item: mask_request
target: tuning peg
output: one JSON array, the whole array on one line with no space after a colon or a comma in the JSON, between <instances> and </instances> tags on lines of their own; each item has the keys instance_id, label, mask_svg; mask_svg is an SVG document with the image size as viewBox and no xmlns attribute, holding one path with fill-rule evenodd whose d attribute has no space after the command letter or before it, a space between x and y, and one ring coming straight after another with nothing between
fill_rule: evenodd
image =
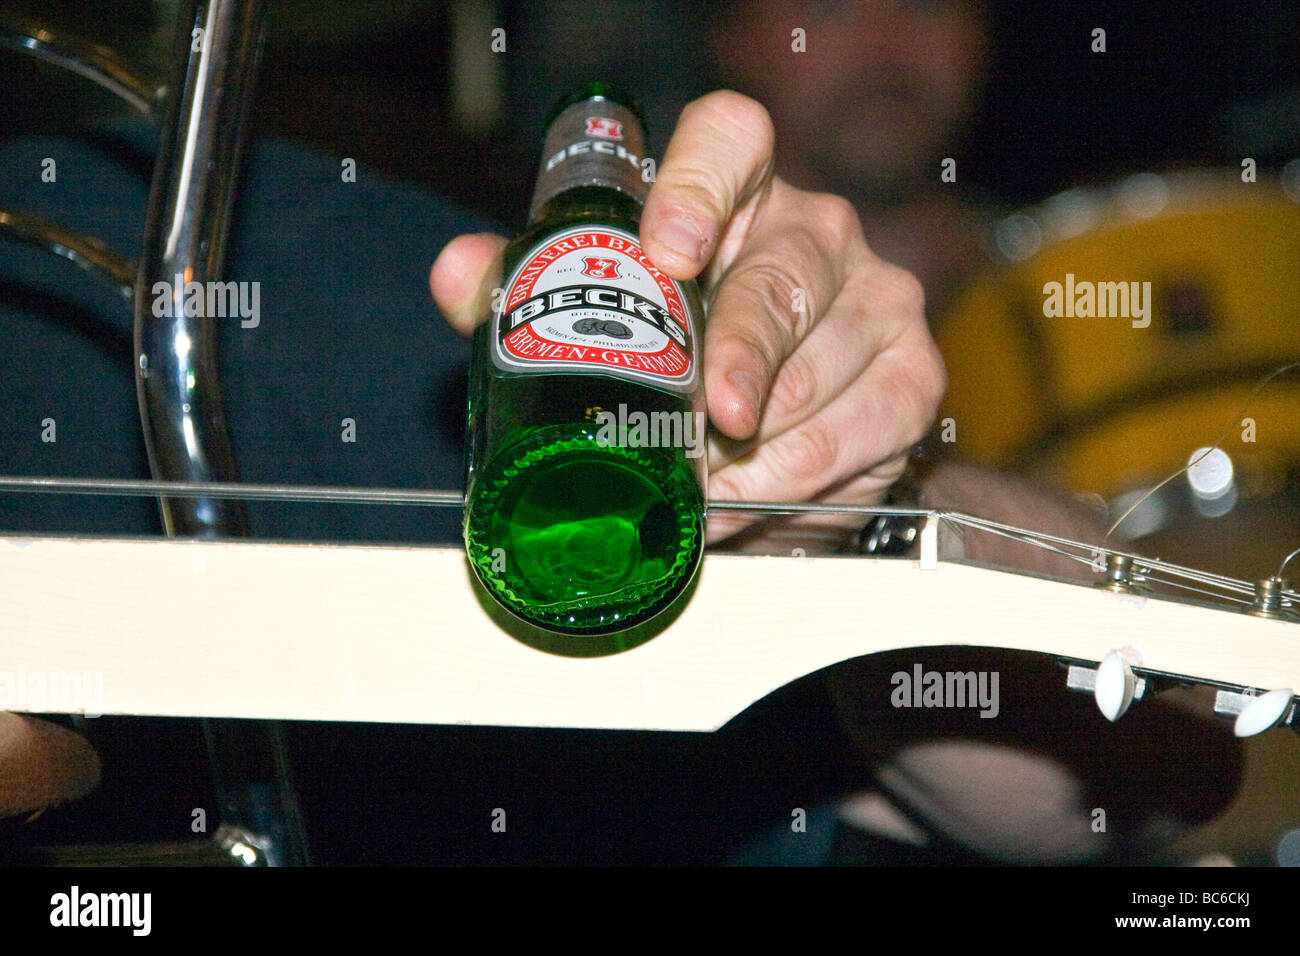
<instances>
[{"instance_id":1,"label":"tuning peg","mask_svg":"<svg viewBox=\"0 0 1300 956\"><path fill-rule=\"evenodd\" d=\"M1133 674L1129 661L1138 662L1137 652L1127 649L1110 651L1096 669L1073 665L1068 668L1067 687L1080 691L1091 691L1101 713L1111 722L1115 722L1126 713L1133 701L1142 697L1146 689L1146 680Z\"/></svg>"},{"instance_id":2,"label":"tuning peg","mask_svg":"<svg viewBox=\"0 0 1300 956\"><path fill-rule=\"evenodd\" d=\"M1134 698L1137 680L1121 651L1112 650L1102 661L1097 670L1094 691L1094 698L1101 713L1111 722L1117 721L1129 708Z\"/></svg>"},{"instance_id":3,"label":"tuning peg","mask_svg":"<svg viewBox=\"0 0 1300 956\"><path fill-rule=\"evenodd\" d=\"M1234 732L1237 737L1249 737L1263 732L1276 726L1289 716L1294 695L1290 688L1281 688L1264 694L1248 701L1237 716L1234 726Z\"/></svg>"},{"instance_id":4,"label":"tuning peg","mask_svg":"<svg viewBox=\"0 0 1300 956\"><path fill-rule=\"evenodd\" d=\"M1294 715L1290 704L1295 693L1289 688L1282 688L1259 695L1223 690L1216 692L1214 710L1218 715L1235 717L1234 733L1239 737L1252 736L1263 732L1283 722L1291 722Z\"/></svg>"}]
</instances>

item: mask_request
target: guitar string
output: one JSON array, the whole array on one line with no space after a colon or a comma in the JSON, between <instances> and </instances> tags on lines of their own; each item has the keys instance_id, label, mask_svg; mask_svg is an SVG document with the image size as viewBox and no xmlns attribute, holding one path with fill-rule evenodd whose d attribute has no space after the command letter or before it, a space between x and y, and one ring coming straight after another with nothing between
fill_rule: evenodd
<instances>
[{"instance_id":1,"label":"guitar string","mask_svg":"<svg viewBox=\"0 0 1300 956\"><path fill-rule=\"evenodd\" d=\"M1143 575L1142 580L1164 584L1164 585L1198 593L1220 600L1233 602L1247 606L1253 606L1254 602L1237 597L1195 587L1187 584L1150 575Z\"/></svg>"},{"instance_id":2,"label":"guitar string","mask_svg":"<svg viewBox=\"0 0 1300 956\"><path fill-rule=\"evenodd\" d=\"M1132 555L1127 555L1135 560L1135 580L1155 582L1205 595L1216 599L1249 606L1254 604L1255 589L1242 582L1181 567ZM1050 546L1014 532L1014 526L995 527L998 523L952 513L944 515L958 523L1024 543L1034 545L1080 562L1099 572L1103 570L1090 558ZM1188 584L1149 574L1153 569L1184 576L1189 579L1219 589L1214 591L1194 587ZM1058 539L1095 554L1099 549L1066 539ZM1292 590L1283 593L1292 600L1300 599ZM1251 595L1249 600L1226 592Z\"/></svg>"},{"instance_id":3,"label":"guitar string","mask_svg":"<svg viewBox=\"0 0 1300 956\"><path fill-rule=\"evenodd\" d=\"M1095 570L1099 570L1092 559L1057 547L1051 544L1028 537L1022 529L1006 530L1012 526L1000 527L993 524L986 525L978 519L972 520L967 516L951 512L943 512L940 516L955 523L1030 545L1070 558Z\"/></svg>"},{"instance_id":4,"label":"guitar string","mask_svg":"<svg viewBox=\"0 0 1300 956\"><path fill-rule=\"evenodd\" d=\"M968 520L992 527L1024 533L1098 554L1114 554L1124 556L1144 565L1159 565L1165 569L1190 576L1194 575L1206 579L1206 583L1211 580L1221 582L1227 585L1244 586L1251 590L1247 583L1235 578L1197 569L1182 566L1158 559L1154 559L1108 547L1092 545L1027 529L1023 529L975 516L965 516Z\"/></svg>"},{"instance_id":5,"label":"guitar string","mask_svg":"<svg viewBox=\"0 0 1300 956\"><path fill-rule=\"evenodd\" d=\"M1046 548L1046 545L1036 539L1041 538L1080 549L1094 555L1115 554L1131 558L1138 571L1145 568L1160 570L1226 590L1253 595L1255 590L1249 583L1233 578L1117 550L1090 545L980 518L952 513L947 513L954 521L992 533L997 533ZM1097 560L1059 551L1072 557L1100 572L1105 570Z\"/></svg>"},{"instance_id":6,"label":"guitar string","mask_svg":"<svg viewBox=\"0 0 1300 956\"><path fill-rule=\"evenodd\" d=\"M1300 555L1300 548L1298 548L1291 552L1282 562L1275 577L1281 579L1284 573L1287 564L1298 555Z\"/></svg>"},{"instance_id":7,"label":"guitar string","mask_svg":"<svg viewBox=\"0 0 1300 956\"><path fill-rule=\"evenodd\" d=\"M465 500L461 492L435 490L237 483L204 483L119 479L70 479L27 477L0 477L0 491L151 496L203 496L249 500L284 500L306 502L341 502L420 506L462 506ZM886 515L938 518L1017 541L1076 560L1099 572L1103 570L1099 559L1102 554L1125 554L1141 569L1155 569L1227 591L1254 595L1254 587L1241 580L1080 542L961 513L881 506L725 501L714 500L707 503L709 511L763 512L773 514L827 513L869 516ZM1057 544L1087 552L1088 557L1052 546ZM1300 600L1300 594L1287 589L1282 595L1291 600ZM1244 603L1227 595L1221 597Z\"/></svg>"},{"instance_id":8,"label":"guitar string","mask_svg":"<svg viewBox=\"0 0 1300 956\"><path fill-rule=\"evenodd\" d=\"M234 482L187 482L121 479L0 477L0 491L98 495L196 497L210 497L235 500L281 500L305 502L382 504L443 507L464 505L464 496L461 492L415 489L367 488L301 485L277 485Z\"/></svg>"},{"instance_id":9,"label":"guitar string","mask_svg":"<svg viewBox=\"0 0 1300 956\"><path fill-rule=\"evenodd\" d=\"M1236 423L1244 415L1261 391L1272 381L1279 376L1291 370L1300 368L1300 362L1294 362L1282 366L1272 371L1256 384L1239 410L1216 441L1193 460L1167 477L1144 494L1135 502L1112 524L1107 532L1108 537L1141 505L1161 488L1181 475L1188 471L1221 445L1238 425Z\"/></svg>"}]
</instances>

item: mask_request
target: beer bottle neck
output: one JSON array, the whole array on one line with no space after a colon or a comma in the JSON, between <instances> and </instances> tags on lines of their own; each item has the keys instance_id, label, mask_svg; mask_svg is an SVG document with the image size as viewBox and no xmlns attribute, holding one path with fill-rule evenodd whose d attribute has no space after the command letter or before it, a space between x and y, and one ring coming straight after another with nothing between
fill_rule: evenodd
<instances>
[{"instance_id":1,"label":"beer bottle neck","mask_svg":"<svg viewBox=\"0 0 1300 956\"><path fill-rule=\"evenodd\" d=\"M646 136L642 122L633 111L613 100L603 97L592 97L572 104L559 113L548 128L542 159L528 218L530 224L553 217L561 206L572 204L586 206L609 206L611 213L622 213L636 219L649 191L651 179L645 153Z\"/></svg>"}]
</instances>

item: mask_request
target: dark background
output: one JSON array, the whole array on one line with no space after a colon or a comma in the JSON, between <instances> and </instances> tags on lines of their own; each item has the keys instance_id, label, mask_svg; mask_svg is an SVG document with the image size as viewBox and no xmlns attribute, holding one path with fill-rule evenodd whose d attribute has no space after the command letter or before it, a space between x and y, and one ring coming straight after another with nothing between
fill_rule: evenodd
<instances>
[{"instance_id":1,"label":"dark background","mask_svg":"<svg viewBox=\"0 0 1300 956\"><path fill-rule=\"evenodd\" d=\"M449 3L441 0L278 0L272 3L252 122L253 132L287 137L332 155L354 157L367 168L429 187L487 217L513 225L526 208L545 111L553 101L587 78L604 77L634 92L646 111L658 152L684 103L727 82L708 61L709 43L726 3L646 0ZM1008 202L1031 202L1060 189L1133 171L1189 164L1236 165L1248 154L1263 167L1295 156L1300 147L1300 5L1277 0L1070 3L998 0L987 5L994 43L993 64L983 109L959 158L963 179ZM0 13L34 18L120 50L150 73L162 75L171 38L170 5L139 0L4 0ZM0 58L0 130L75 127L116 107L110 98L19 57ZM485 54L458 70L455 49L499 24L507 31L507 53ZM487 102L481 122L460 120L454 102L458 94ZM1092 54L1084 41L1097 25L1107 29L1107 53Z\"/></svg>"}]
</instances>

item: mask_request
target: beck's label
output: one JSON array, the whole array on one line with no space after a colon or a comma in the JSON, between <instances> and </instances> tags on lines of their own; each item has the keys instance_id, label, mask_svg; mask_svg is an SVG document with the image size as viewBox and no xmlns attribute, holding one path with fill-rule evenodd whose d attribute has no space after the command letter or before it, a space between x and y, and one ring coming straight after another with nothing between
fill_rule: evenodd
<instances>
[{"instance_id":1,"label":"beck's label","mask_svg":"<svg viewBox=\"0 0 1300 956\"><path fill-rule=\"evenodd\" d=\"M607 374L689 394L694 389L697 371L695 331L680 284L651 265L634 234L609 225L573 227L551 235L523 256L506 285L503 306L494 317L495 334L491 335L493 363L505 371Z\"/></svg>"},{"instance_id":2,"label":"beck's label","mask_svg":"<svg viewBox=\"0 0 1300 956\"><path fill-rule=\"evenodd\" d=\"M569 106L549 126L529 214L529 222L537 219L541 207L569 189L594 186L617 190L644 204L651 188L643 124L635 113L615 102L601 97L594 97Z\"/></svg>"}]
</instances>

